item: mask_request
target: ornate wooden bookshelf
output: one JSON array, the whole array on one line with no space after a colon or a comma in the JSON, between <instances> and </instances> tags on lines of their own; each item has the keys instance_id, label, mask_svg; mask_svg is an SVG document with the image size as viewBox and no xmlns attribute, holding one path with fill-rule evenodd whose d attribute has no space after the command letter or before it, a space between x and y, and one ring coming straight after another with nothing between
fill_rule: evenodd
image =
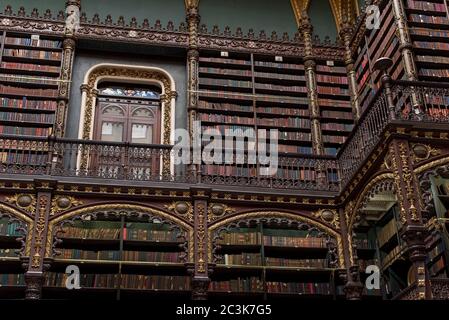
<instances>
[{"instance_id":1,"label":"ornate wooden bookshelf","mask_svg":"<svg viewBox=\"0 0 449 320\"><path fill-rule=\"evenodd\" d=\"M332 279L335 270L332 266L332 259L329 255L329 247L331 239L324 237L312 230L300 230L275 226L260 223L247 228L233 228L226 231L220 231L215 242L214 256L216 265L213 272L209 291L212 296L222 294L226 292L236 295L271 298L285 296L300 298L301 297L319 296L331 298L335 295L337 282Z\"/></svg>"},{"instance_id":2,"label":"ornate wooden bookshelf","mask_svg":"<svg viewBox=\"0 0 449 320\"><path fill-rule=\"evenodd\" d=\"M25 288L24 275L24 270L22 267L22 262L20 259L24 249L19 240L25 237L24 231L26 226L17 220L7 216L0 215L0 298L18 298L23 297Z\"/></svg>"},{"instance_id":3,"label":"ornate wooden bookshelf","mask_svg":"<svg viewBox=\"0 0 449 320\"><path fill-rule=\"evenodd\" d=\"M55 258L48 272L43 290L43 298L60 298L59 294L70 295L65 288L65 281L68 275L64 273L67 266L73 264L79 266L82 276L80 283L84 291L92 294L96 293L102 296L123 299L136 296L142 297L160 292L167 294L182 295L189 293L190 282L185 263L187 246L185 233L179 229L161 221L126 217L110 217L102 216L92 220L78 220L61 224L55 234Z\"/></svg>"},{"instance_id":4,"label":"ornate wooden bookshelf","mask_svg":"<svg viewBox=\"0 0 449 320\"><path fill-rule=\"evenodd\" d=\"M34 136L48 136L52 131L55 119L55 113L56 109L62 57L62 44L61 39L39 35L2 31L1 36L0 69L1 73L0 78L0 132L4 134Z\"/></svg>"},{"instance_id":5,"label":"ornate wooden bookshelf","mask_svg":"<svg viewBox=\"0 0 449 320\"><path fill-rule=\"evenodd\" d=\"M413 0L406 0L406 6L407 16L414 53L420 79L427 81L444 81L449 79L449 74L448 70L449 64L449 60L447 57L449 49L449 14L447 8L448 5L446 0L435 0L430 2Z\"/></svg>"}]
</instances>

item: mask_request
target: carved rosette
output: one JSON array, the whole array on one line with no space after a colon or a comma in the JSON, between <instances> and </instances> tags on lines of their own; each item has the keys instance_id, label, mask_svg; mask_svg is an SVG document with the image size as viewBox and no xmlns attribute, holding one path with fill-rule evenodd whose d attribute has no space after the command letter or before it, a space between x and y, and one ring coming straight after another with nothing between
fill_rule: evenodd
<instances>
[{"instance_id":1,"label":"carved rosette","mask_svg":"<svg viewBox=\"0 0 449 320\"><path fill-rule=\"evenodd\" d=\"M228 215L235 213L235 210L225 204L215 203L210 203L208 209L208 222L212 222L221 218Z\"/></svg>"},{"instance_id":2,"label":"carved rosette","mask_svg":"<svg viewBox=\"0 0 449 320\"><path fill-rule=\"evenodd\" d=\"M52 199L52 203L51 207L50 216L53 216L83 204L83 202L78 200L71 196L57 196Z\"/></svg>"},{"instance_id":3,"label":"carved rosette","mask_svg":"<svg viewBox=\"0 0 449 320\"><path fill-rule=\"evenodd\" d=\"M193 207L191 203L186 201L177 201L170 204L171 205L166 205L165 208L169 211L179 216L188 221L192 222L193 220Z\"/></svg>"},{"instance_id":4,"label":"carved rosette","mask_svg":"<svg viewBox=\"0 0 449 320\"><path fill-rule=\"evenodd\" d=\"M34 195L28 194L17 194L11 197L6 197L5 201L25 211L31 215L33 215L35 211L36 203L36 199Z\"/></svg>"}]
</instances>

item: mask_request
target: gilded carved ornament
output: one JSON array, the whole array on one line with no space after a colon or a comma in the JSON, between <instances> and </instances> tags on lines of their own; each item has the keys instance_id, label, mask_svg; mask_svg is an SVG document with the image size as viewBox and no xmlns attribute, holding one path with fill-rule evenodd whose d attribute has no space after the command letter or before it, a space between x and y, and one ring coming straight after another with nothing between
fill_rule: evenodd
<instances>
[{"instance_id":1,"label":"gilded carved ornament","mask_svg":"<svg viewBox=\"0 0 449 320\"><path fill-rule=\"evenodd\" d=\"M336 229L340 229L340 221L339 216L336 210L330 209L323 209L313 213L313 216L317 218L326 223L330 224Z\"/></svg>"},{"instance_id":2,"label":"gilded carved ornament","mask_svg":"<svg viewBox=\"0 0 449 320\"><path fill-rule=\"evenodd\" d=\"M73 208L83 204L83 202L78 200L71 196L57 196L52 199L52 203L51 207L50 216L52 216L56 214Z\"/></svg>"},{"instance_id":3,"label":"gilded carved ornament","mask_svg":"<svg viewBox=\"0 0 449 320\"><path fill-rule=\"evenodd\" d=\"M14 205L19 208L33 215L35 211L36 203L36 199L34 195L28 194L17 194L11 197L6 197L6 202L7 202Z\"/></svg>"}]
</instances>

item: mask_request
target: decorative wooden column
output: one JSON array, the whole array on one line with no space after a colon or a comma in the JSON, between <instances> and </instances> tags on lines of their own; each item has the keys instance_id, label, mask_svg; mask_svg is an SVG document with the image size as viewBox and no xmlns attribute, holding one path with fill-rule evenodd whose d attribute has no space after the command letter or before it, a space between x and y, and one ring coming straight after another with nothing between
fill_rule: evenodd
<instances>
[{"instance_id":1,"label":"decorative wooden column","mask_svg":"<svg viewBox=\"0 0 449 320\"><path fill-rule=\"evenodd\" d=\"M199 0L186 0L186 17L189 34L189 45L187 53L188 90L188 129L191 139L193 139L194 122L197 116L196 114L198 105L198 97L199 81L198 77L199 73L199 61L198 38L198 32L200 20L199 12L198 8ZM192 163L189 168L190 174L195 178L199 173L200 168L198 164L194 164Z\"/></svg>"},{"instance_id":2,"label":"decorative wooden column","mask_svg":"<svg viewBox=\"0 0 449 320\"><path fill-rule=\"evenodd\" d=\"M81 0L70 0L66 2L66 13L69 15L66 20L65 33L65 37L63 41L63 55L58 95L57 108L55 123L54 134L57 137L63 137L65 132L66 118L70 92L74 57L76 43L75 38L76 28L79 21L81 5Z\"/></svg>"},{"instance_id":3,"label":"decorative wooden column","mask_svg":"<svg viewBox=\"0 0 449 320\"><path fill-rule=\"evenodd\" d=\"M340 227L342 236L342 240L345 266L346 268L346 273L340 274L345 283L344 289L345 295L347 300L360 300L362 297L363 289L363 285L360 280L360 270L359 266L355 262L355 256L354 252L355 248L353 247L352 236L348 232L348 230L345 212L347 210L352 210L353 208L352 203L351 205L347 205L345 209L341 208L339 209Z\"/></svg>"},{"instance_id":4,"label":"decorative wooden column","mask_svg":"<svg viewBox=\"0 0 449 320\"><path fill-rule=\"evenodd\" d=\"M191 192L193 201L194 213L194 264L192 282L192 300L206 300L208 288L210 282L208 266L208 255L209 251L208 238L208 208L209 190L197 188L191 188Z\"/></svg>"},{"instance_id":5,"label":"decorative wooden column","mask_svg":"<svg viewBox=\"0 0 449 320\"><path fill-rule=\"evenodd\" d=\"M425 267L426 255L426 248L425 243L426 229L423 223L421 212L420 190L417 178L413 172L413 166L411 160L412 159L408 141L405 139L393 139L389 147L389 155L391 159L395 185L400 211L400 220L403 225L400 231L401 236L405 242L407 247L407 252L412 263L417 279L418 294L420 299L430 298L430 290L428 274Z\"/></svg>"},{"instance_id":6,"label":"decorative wooden column","mask_svg":"<svg viewBox=\"0 0 449 320\"><path fill-rule=\"evenodd\" d=\"M404 70L408 80L413 81L417 81L417 70L415 62L413 56L412 47L412 43L406 20L407 15L404 8L402 0L392 0L393 4L393 11L397 28L397 35L400 42L400 48L404 65Z\"/></svg>"},{"instance_id":7,"label":"decorative wooden column","mask_svg":"<svg viewBox=\"0 0 449 320\"><path fill-rule=\"evenodd\" d=\"M344 19L340 31L340 36L343 41L345 49L345 63L348 77L349 89L351 100L351 104L354 118L356 122L360 119L361 113L358 94L357 90L357 86L356 73L354 69L354 61L352 56L351 47L351 39L353 31L351 25L347 19Z\"/></svg>"},{"instance_id":8,"label":"decorative wooden column","mask_svg":"<svg viewBox=\"0 0 449 320\"><path fill-rule=\"evenodd\" d=\"M299 28L299 31L302 35L304 43L304 52L305 50L304 61L309 103L309 109L311 117L311 121L313 150L315 155L323 155L324 151L321 132L320 120L320 113L318 99L316 75L316 63L313 56L312 37L313 27L306 11L302 12Z\"/></svg>"},{"instance_id":9,"label":"decorative wooden column","mask_svg":"<svg viewBox=\"0 0 449 320\"><path fill-rule=\"evenodd\" d=\"M49 266L44 261L48 228L48 220L51 208L52 186L51 188L52 181L35 181L37 193L36 200L36 207L34 215L34 226L31 240L30 257L27 271L25 274L25 281L26 285L25 294L25 299L33 300L40 299L41 297L42 286L44 281L44 273Z\"/></svg>"}]
</instances>

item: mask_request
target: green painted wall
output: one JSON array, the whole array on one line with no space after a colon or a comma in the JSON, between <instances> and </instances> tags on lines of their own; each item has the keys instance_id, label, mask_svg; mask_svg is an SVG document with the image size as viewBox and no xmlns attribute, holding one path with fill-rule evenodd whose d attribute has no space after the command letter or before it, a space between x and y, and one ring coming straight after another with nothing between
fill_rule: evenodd
<instances>
[{"instance_id":1,"label":"green painted wall","mask_svg":"<svg viewBox=\"0 0 449 320\"><path fill-rule=\"evenodd\" d=\"M282 36L282 32L288 32L291 39L297 31L297 25L291 5L290 0L224 0L200 0L200 6L201 24L205 24L210 32L214 25L218 25L222 33L226 26L230 27L233 33L236 31L237 27L241 27L245 36L251 27L258 36L260 30L264 30L268 36L274 31L278 32L278 36Z\"/></svg>"},{"instance_id":2,"label":"green painted wall","mask_svg":"<svg viewBox=\"0 0 449 320\"><path fill-rule=\"evenodd\" d=\"M11 5L14 13L18 13L17 12L21 6L23 6L28 16L32 12L33 8L37 8L39 13L42 17L46 10L46 9L50 9L53 15L56 16L58 12L65 9L65 0L0 0L0 9L2 13L7 5Z\"/></svg>"},{"instance_id":3,"label":"green painted wall","mask_svg":"<svg viewBox=\"0 0 449 320\"><path fill-rule=\"evenodd\" d=\"M324 0L317 1L312 1L309 11L309 15L311 20L314 27L314 34L319 35L321 40L323 41L326 35L330 37L331 41L335 41L337 34L337 30L334 17L330 6L328 1Z\"/></svg>"},{"instance_id":4,"label":"green painted wall","mask_svg":"<svg viewBox=\"0 0 449 320\"><path fill-rule=\"evenodd\" d=\"M98 13L100 17L100 21L104 21L107 15L111 14L113 21L116 22L119 16L124 16L126 24L130 21L132 17L136 17L138 23L141 24L145 18L149 19L150 26L153 26L156 20L160 20L163 27L166 27L168 21L173 21L177 28L181 22L185 22L185 8L183 0L82 0L82 12L86 12L88 20L91 20L94 14Z\"/></svg>"}]
</instances>

